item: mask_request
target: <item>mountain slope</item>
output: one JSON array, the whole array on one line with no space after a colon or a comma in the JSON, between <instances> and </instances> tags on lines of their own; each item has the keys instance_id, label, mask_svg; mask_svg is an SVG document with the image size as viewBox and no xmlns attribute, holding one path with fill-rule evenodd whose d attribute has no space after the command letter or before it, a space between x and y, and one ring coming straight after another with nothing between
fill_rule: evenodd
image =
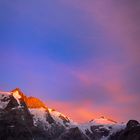
<instances>
[{"instance_id":1,"label":"mountain slope","mask_svg":"<svg viewBox=\"0 0 140 140\"><path fill-rule=\"evenodd\" d=\"M10 92L0 92L0 140L56 140L124 140L129 140L133 135L133 140L140 140L140 124L136 121L130 121L126 124L120 124L110 119L106 119L105 117L98 118L82 124L79 124L73 121L66 116L59 112L53 109L48 108L43 102L38 99L34 97L28 97L18 88Z\"/></svg>"}]
</instances>

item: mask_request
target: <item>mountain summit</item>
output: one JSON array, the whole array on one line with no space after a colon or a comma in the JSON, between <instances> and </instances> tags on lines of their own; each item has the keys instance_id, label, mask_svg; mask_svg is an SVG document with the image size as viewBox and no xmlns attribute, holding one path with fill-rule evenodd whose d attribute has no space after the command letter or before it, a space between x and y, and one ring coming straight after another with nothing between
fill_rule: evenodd
<instances>
[{"instance_id":1,"label":"mountain summit","mask_svg":"<svg viewBox=\"0 0 140 140\"><path fill-rule=\"evenodd\" d=\"M92 120L86 123L79 124L75 122L63 114L53 109L51 109L47 106L40 100L34 97L27 97L18 87L10 92L0 92L0 140L140 140L140 123L135 120L131 120L126 124L118 123L115 121L102 117Z\"/></svg>"},{"instance_id":2,"label":"mountain summit","mask_svg":"<svg viewBox=\"0 0 140 140\"><path fill-rule=\"evenodd\" d=\"M42 108L40 107L44 108L48 108L47 107L42 101L37 98L33 97L28 97L18 88L15 89L11 91L13 96L16 98L20 99L21 98L26 104L29 108Z\"/></svg>"}]
</instances>

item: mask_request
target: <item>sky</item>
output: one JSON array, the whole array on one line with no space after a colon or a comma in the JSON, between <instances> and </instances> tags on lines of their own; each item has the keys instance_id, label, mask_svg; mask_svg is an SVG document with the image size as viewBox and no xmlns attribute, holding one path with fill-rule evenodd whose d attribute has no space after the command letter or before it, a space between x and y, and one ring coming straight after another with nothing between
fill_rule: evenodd
<instances>
[{"instance_id":1,"label":"sky","mask_svg":"<svg viewBox=\"0 0 140 140\"><path fill-rule=\"evenodd\" d=\"M140 120L140 113L139 109L140 103L140 35L140 0L108 0L104 1L94 0L72 0L68 1L64 0L26 0L22 1L16 0L0 0L0 90L9 91L17 87L18 87L28 96L34 96L39 98L45 102L50 108L54 108L70 117L74 120L80 122L87 121L102 116L113 119L117 121L127 121L130 119L135 119Z\"/></svg>"}]
</instances>

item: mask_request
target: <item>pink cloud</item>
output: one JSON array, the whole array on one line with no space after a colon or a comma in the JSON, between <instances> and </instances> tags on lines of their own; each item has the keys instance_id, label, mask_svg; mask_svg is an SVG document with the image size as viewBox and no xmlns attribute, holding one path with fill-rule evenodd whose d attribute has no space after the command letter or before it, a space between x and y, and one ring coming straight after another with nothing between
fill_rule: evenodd
<instances>
[{"instance_id":1,"label":"pink cloud","mask_svg":"<svg viewBox=\"0 0 140 140\"><path fill-rule=\"evenodd\" d=\"M91 101L86 101L82 102L78 105L74 103L70 102L54 101L46 101L46 105L47 103L48 107L53 108L69 117L75 121L79 122L83 122L90 121L92 119L100 117L103 115L104 115L109 118L113 118L114 120L118 120L119 118L119 116L115 116L116 113L114 113L114 117L112 114L111 116L113 108L109 107L95 107L91 108Z\"/></svg>"}]
</instances>

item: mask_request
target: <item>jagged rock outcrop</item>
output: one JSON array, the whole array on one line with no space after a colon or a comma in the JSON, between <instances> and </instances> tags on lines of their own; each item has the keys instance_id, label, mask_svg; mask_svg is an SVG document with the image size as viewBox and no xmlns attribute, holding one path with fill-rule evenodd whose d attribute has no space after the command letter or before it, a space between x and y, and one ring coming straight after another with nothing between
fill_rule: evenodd
<instances>
[{"instance_id":1,"label":"jagged rock outcrop","mask_svg":"<svg viewBox=\"0 0 140 140\"><path fill-rule=\"evenodd\" d=\"M48 109L46 105L41 101L37 98L33 97L28 97L26 101L27 106L30 108L42 108L40 107Z\"/></svg>"}]
</instances>

